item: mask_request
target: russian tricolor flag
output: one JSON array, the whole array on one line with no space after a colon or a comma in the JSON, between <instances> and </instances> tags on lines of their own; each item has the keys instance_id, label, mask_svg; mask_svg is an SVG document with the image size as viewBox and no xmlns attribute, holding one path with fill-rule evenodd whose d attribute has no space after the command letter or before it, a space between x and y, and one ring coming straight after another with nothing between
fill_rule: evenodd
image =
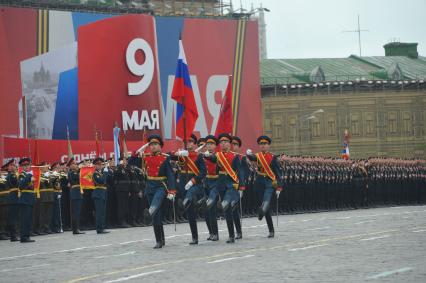
<instances>
[{"instance_id":1,"label":"russian tricolor flag","mask_svg":"<svg viewBox=\"0 0 426 283\"><path fill-rule=\"evenodd\" d=\"M190 79L189 71L181 38L179 41L179 55L177 65L176 73L174 83L172 91L172 99L176 100L177 104L176 123L176 137L184 139L186 134L187 138L194 131L195 125L198 118L198 113L197 109L194 95ZM186 132L184 131L186 126Z\"/></svg>"},{"instance_id":2,"label":"russian tricolor flag","mask_svg":"<svg viewBox=\"0 0 426 283\"><path fill-rule=\"evenodd\" d=\"M346 160L348 160L350 156L349 149L348 143L347 145L345 142L344 147L344 149L342 151L342 158Z\"/></svg>"}]
</instances>

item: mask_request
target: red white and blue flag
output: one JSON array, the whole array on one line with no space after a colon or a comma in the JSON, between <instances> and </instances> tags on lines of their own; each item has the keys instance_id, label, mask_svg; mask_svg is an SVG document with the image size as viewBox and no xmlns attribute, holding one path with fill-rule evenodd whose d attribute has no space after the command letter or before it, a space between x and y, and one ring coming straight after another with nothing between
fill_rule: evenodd
<instances>
[{"instance_id":1,"label":"red white and blue flag","mask_svg":"<svg viewBox=\"0 0 426 283\"><path fill-rule=\"evenodd\" d=\"M189 70L184 51L182 41L180 38L179 43L179 53L175 77L174 83L172 91L172 99L176 100L177 104L176 113L176 137L183 139L185 139L185 133L187 137L194 131L195 125L198 118L198 113L197 109L194 95L190 79Z\"/></svg>"}]
</instances>

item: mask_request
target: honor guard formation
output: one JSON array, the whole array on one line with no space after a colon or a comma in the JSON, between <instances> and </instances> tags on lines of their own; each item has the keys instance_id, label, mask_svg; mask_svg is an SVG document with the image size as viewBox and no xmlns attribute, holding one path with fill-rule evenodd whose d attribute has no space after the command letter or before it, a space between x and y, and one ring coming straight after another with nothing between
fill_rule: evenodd
<instances>
[{"instance_id":1,"label":"honor guard formation","mask_svg":"<svg viewBox=\"0 0 426 283\"><path fill-rule=\"evenodd\" d=\"M309 156L297 156L277 155L270 152L271 138L263 135L257 138L258 149L241 152L242 140L238 137L224 133L217 136L210 135L199 139L193 134L185 141L185 148L172 152L162 152L163 140L159 135L151 135L145 145L132 155L121 158L118 166L114 166L114 161L98 158L77 163L74 157L63 163L42 163L33 165L30 158L22 158L17 165L12 159L1 167L0 190L0 239L23 243L34 242L34 236L71 231L75 235L84 234L83 230L96 229L98 234L108 233L107 228L126 228L152 225L156 241L154 248L159 249L166 246L163 224L188 223L191 233L190 245L197 245L199 241L198 225L206 225L209 232L208 241L219 241L218 218L223 217L226 221L228 233L226 243L232 243L243 238L241 218L257 216L259 220L266 219L268 231L267 238L274 238L274 225L273 216L281 214L353 209L370 207L426 203L426 172L425 161L419 159L371 158L363 160L350 160Z\"/></svg>"}]
</instances>

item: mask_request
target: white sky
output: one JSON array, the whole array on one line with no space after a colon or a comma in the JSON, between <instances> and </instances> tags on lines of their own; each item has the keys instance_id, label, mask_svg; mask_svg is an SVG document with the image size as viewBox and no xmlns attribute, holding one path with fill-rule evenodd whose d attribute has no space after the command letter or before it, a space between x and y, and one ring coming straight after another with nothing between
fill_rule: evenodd
<instances>
[{"instance_id":1,"label":"white sky","mask_svg":"<svg viewBox=\"0 0 426 283\"><path fill-rule=\"evenodd\" d=\"M267 46L268 58L312 58L335 57L347 57L352 54L359 54L357 33L343 33L344 30L357 30L357 14L360 15L361 29L370 30L361 34L362 50L362 56L384 56L383 45L395 38L402 42L419 42L418 50L420 55L426 56L426 0L233 0L234 9L239 8L241 2L244 8L250 10L252 2L255 8L261 4L272 11L265 14L267 29Z\"/></svg>"}]
</instances>

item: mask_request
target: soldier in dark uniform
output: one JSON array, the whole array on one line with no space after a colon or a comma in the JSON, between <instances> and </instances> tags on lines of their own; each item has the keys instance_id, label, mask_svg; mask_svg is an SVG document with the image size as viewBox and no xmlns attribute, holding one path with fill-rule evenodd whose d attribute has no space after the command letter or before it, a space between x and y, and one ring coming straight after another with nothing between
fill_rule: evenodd
<instances>
[{"instance_id":1,"label":"soldier in dark uniform","mask_svg":"<svg viewBox=\"0 0 426 283\"><path fill-rule=\"evenodd\" d=\"M6 178L8 164L7 166L7 163L1 167L0 174L0 240L8 240L9 238L7 235L7 200L9 192L9 190Z\"/></svg>"},{"instance_id":2,"label":"soldier in dark uniform","mask_svg":"<svg viewBox=\"0 0 426 283\"><path fill-rule=\"evenodd\" d=\"M60 187L62 192L61 195L61 211L63 230L66 231L71 231L71 207L70 190L68 179L68 171L67 162L64 162L60 163L60 171L59 171L61 175L60 180Z\"/></svg>"},{"instance_id":3,"label":"soldier in dark uniform","mask_svg":"<svg viewBox=\"0 0 426 283\"><path fill-rule=\"evenodd\" d=\"M166 197L170 200L174 202L176 193L174 174L170 162L170 157L167 155L162 153L161 150L163 142L160 136L156 135L151 135L148 139L148 144L141 149L142 153L149 144L151 154L142 154L143 162L147 176L146 191L145 193L148 199L149 205L149 214L151 215L156 241L155 249L162 248L165 244L164 230L162 220L161 206L163 201Z\"/></svg>"},{"instance_id":4,"label":"soldier in dark uniform","mask_svg":"<svg viewBox=\"0 0 426 283\"><path fill-rule=\"evenodd\" d=\"M51 166L50 182L53 188L54 192L54 201L53 205L51 218L52 220L50 224L51 226L51 231L55 233L59 233L63 231L61 215L62 197L61 178L67 178L63 173L60 173L60 166L59 162L54 162Z\"/></svg>"},{"instance_id":5,"label":"soldier in dark uniform","mask_svg":"<svg viewBox=\"0 0 426 283\"><path fill-rule=\"evenodd\" d=\"M225 214L228 230L229 238L226 243L235 243L235 235L233 219L233 210L238 208L239 195L238 191L245 191L245 185L244 178L240 169L241 163L239 156L235 153L231 151L231 135L224 133L218 136L221 151L214 154L206 152L204 156L217 164L217 169L219 177L217 183L217 190L222 200L222 208ZM210 197L216 199L215 195Z\"/></svg>"},{"instance_id":6,"label":"soldier in dark uniform","mask_svg":"<svg viewBox=\"0 0 426 283\"><path fill-rule=\"evenodd\" d=\"M7 163L7 167L8 173L6 177L6 181L8 189L7 204L8 204L7 215L7 225L11 242L18 241L16 228L18 223L19 209L19 196L20 198L19 184L16 164L13 159Z\"/></svg>"},{"instance_id":7,"label":"soldier in dark uniform","mask_svg":"<svg viewBox=\"0 0 426 283\"><path fill-rule=\"evenodd\" d=\"M271 153L269 151L271 140L268 136L262 136L258 137L257 142L260 148L260 152L254 155L251 150L247 150L247 157L251 160L257 162L258 169L255 186L255 189L258 193L261 204L258 210L258 219L261 220L265 217L268 227L269 233L268 238L274 238L274 228L270 210L272 199L275 195L278 199L282 188L282 175L280 166L277 157Z\"/></svg>"},{"instance_id":8,"label":"soldier in dark uniform","mask_svg":"<svg viewBox=\"0 0 426 283\"><path fill-rule=\"evenodd\" d=\"M50 225L52 221L52 215L54 200L54 187L53 180L51 177L51 173L49 170L49 166L46 161L38 165L41 166L40 194L39 203L40 201L39 220L38 218L39 227L39 231L41 235L46 234L51 234Z\"/></svg>"},{"instance_id":9,"label":"soldier in dark uniform","mask_svg":"<svg viewBox=\"0 0 426 283\"><path fill-rule=\"evenodd\" d=\"M177 160L179 165L178 184L178 193L181 198L183 198L183 205L188 217L188 220L192 236L192 241L188 244L193 245L198 244L198 231L196 219L196 204L199 199L201 199L204 195L202 184L206 175L206 169L204 159L202 155L194 151L197 143L197 138L193 133L187 141L187 150L181 150L176 152L172 158L172 160Z\"/></svg>"},{"instance_id":10,"label":"soldier in dark uniform","mask_svg":"<svg viewBox=\"0 0 426 283\"><path fill-rule=\"evenodd\" d=\"M129 192L129 206L128 217L129 221L127 222L133 227L140 226L138 223L138 209L139 199L142 198L142 183L143 179L142 174L142 170L134 163L132 158L130 163L129 161L128 167L129 165L129 174L131 182Z\"/></svg>"},{"instance_id":11,"label":"soldier in dark uniform","mask_svg":"<svg viewBox=\"0 0 426 283\"><path fill-rule=\"evenodd\" d=\"M115 178L114 173L116 169L115 163L113 158L110 158L108 161L107 187L107 191L106 212L106 224L107 228L109 228L113 227L118 223L117 218L118 213L117 212L117 204L115 188Z\"/></svg>"},{"instance_id":12,"label":"soldier in dark uniform","mask_svg":"<svg viewBox=\"0 0 426 283\"><path fill-rule=\"evenodd\" d=\"M105 230L106 208L106 199L107 193L106 188L107 190L106 184L108 171L108 167L104 167L104 162L103 158L98 157L93 161L93 165L97 168L93 174L93 180L95 188L94 189L91 196L94 201L95 209L96 228L97 234L105 234L110 232Z\"/></svg>"},{"instance_id":13,"label":"soldier in dark uniform","mask_svg":"<svg viewBox=\"0 0 426 283\"><path fill-rule=\"evenodd\" d=\"M68 180L70 189L71 211L72 209L71 222L72 230L74 235L83 234L85 233L79 230L80 225L80 217L83 198L83 193L82 189L80 185L80 170L73 157L67 162L67 167L69 167L68 176Z\"/></svg>"},{"instance_id":14,"label":"soldier in dark uniform","mask_svg":"<svg viewBox=\"0 0 426 283\"><path fill-rule=\"evenodd\" d=\"M33 215L33 207L36 201L35 193L34 188L33 172L31 170L31 158L24 158L20 160L19 164L22 168L22 172L19 176L19 187L20 195L19 199L20 221L20 242L24 243L35 242L30 237Z\"/></svg>"},{"instance_id":15,"label":"soldier in dark uniform","mask_svg":"<svg viewBox=\"0 0 426 283\"><path fill-rule=\"evenodd\" d=\"M118 228L127 228L132 227L127 223L127 219L129 208L129 191L132 184L130 169L130 166L128 166L128 162L126 158L120 158L120 163L114 172L114 177L115 189L117 204L117 212Z\"/></svg>"}]
</instances>

